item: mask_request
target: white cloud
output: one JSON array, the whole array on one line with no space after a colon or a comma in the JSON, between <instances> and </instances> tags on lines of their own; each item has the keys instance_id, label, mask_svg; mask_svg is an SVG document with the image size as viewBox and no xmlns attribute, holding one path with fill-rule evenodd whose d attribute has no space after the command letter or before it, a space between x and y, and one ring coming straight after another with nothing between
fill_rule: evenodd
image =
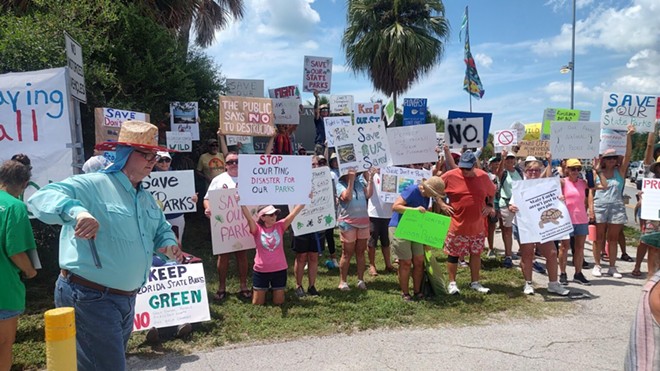
<instances>
[{"instance_id":1,"label":"white cloud","mask_svg":"<svg viewBox=\"0 0 660 371\"><path fill-rule=\"evenodd\" d=\"M549 0L544 4L547 6L551 6L554 12L557 12L565 8L572 8L572 0ZM585 8L590 5L595 1L593 0L577 0L576 5L576 9L581 9Z\"/></svg>"},{"instance_id":2,"label":"white cloud","mask_svg":"<svg viewBox=\"0 0 660 371\"><path fill-rule=\"evenodd\" d=\"M493 62L493 59L489 56L485 54L481 53L477 53L474 57L476 62L477 67L483 66L485 68L490 68Z\"/></svg>"}]
</instances>

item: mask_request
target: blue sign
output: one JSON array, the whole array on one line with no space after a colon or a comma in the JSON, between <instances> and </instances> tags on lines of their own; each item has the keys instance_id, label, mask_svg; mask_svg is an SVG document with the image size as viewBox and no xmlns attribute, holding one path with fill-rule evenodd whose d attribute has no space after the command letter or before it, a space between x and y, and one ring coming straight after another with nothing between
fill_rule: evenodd
<instances>
[{"instance_id":1,"label":"blue sign","mask_svg":"<svg viewBox=\"0 0 660 371\"><path fill-rule=\"evenodd\" d=\"M423 98L405 98L403 104L403 126L426 124L427 104L427 99Z\"/></svg>"}]
</instances>

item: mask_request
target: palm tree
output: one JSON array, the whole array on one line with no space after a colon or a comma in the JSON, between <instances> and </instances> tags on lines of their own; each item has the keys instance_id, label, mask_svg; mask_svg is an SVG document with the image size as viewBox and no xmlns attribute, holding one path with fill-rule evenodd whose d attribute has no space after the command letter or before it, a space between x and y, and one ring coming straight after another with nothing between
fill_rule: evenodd
<instances>
[{"instance_id":1,"label":"palm tree","mask_svg":"<svg viewBox=\"0 0 660 371\"><path fill-rule=\"evenodd\" d=\"M366 73L371 80L375 88L389 96L393 96L395 105L397 96L409 90L413 83L426 74L440 61L444 50L444 41L449 33L449 24L444 15L444 6L441 0L348 0L347 27L344 32L342 43L346 56L348 66L356 73Z\"/></svg>"}]
</instances>

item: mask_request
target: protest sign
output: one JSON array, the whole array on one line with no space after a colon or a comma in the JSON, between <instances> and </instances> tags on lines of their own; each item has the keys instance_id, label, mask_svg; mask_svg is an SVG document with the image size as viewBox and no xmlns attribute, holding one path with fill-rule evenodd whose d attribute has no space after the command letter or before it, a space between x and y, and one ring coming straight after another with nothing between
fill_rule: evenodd
<instances>
[{"instance_id":1,"label":"protest sign","mask_svg":"<svg viewBox=\"0 0 660 371\"><path fill-rule=\"evenodd\" d=\"M351 116L334 116L330 117L324 117L324 126L326 137L328 147L334 147L335 145L334 131L336 127L346 127L352 125Z\"/></svg>"},{"instance_id":2,"label":"protest sign","mask_svg":"<svg viewBox=\"0 0 660 371\"><path fill-rule=\"evenodd\" d=\"M229 146L239 144L237 143L248 144L253 143L253 137L249 136L237 136L227 135L226 137L227 145Z\"/></svg>"},{"instance_id":3,"label":"protest sign","mask_svg":"<svg viewBox=\"0 0 660 371\"><path fill-rule=\"evenodd\" d=\"M272 100L268 98L254 98L242 97L220 96L219 100L220 108L220 128L222 134L231 134L247 136L265 136L270 137L275 134Z\"/></svg>"},{"instance_id":4,"label":"protest sign","mask_svg":"<svg viewBox=\"0 0 660 371\"><path fill-rule=\"evenodd\" d=\"M445 125L445 140L449 148L462 148L465 146L468 148L476 148L484 146L483 135L484 126L483 123L483 118L479 117L477 118L470 118L448 119Z\"/></svg>"},{"instance_id":5,"label":"protest sign","mask_svg":"<svg viewBox=\"0 0 660 371\"><path fill-rule=\"evenodd\" d=\"M394 235L397 238L415 242L430 246L435 248L442 249L446 238L451 220L448 216L438 214L428 211L423 213L416 209L406 209L399 222Z\"/></svg>"},{"instance_id":6,"label":"protest sign","mask_svg":"<svg viewBox=\"0 0 660 371\"><path fill-rule=\"evenodd\" d=\"M194 170L185 170L181 171L155 171L146 177L142 182L143 189L151 193L165 214L196 212L196 203L192 201L192 197L195 193L194 174Z\"/></svg>"},{"instance_id":7,"label":"protest sign","mask_svg":"<svg viewBox=\"0 0 660 371\"><path fill-rule=\"evenodd\" d=\"M202 263L191 264L169 265L158 267L152 267L146 284L139 289L135 301L135 312L133 331L147 330L154 327L159 328L211 320L204 271Z\"/></svg>"},{"instance_id":8,"label":"protest sign","mask_svg":"<svg viewBox=\"0 0 660 371\"><path fill-rule=\"evenodd\" d=\"M304 63L303 91L311 93L315 91L319 93L330 93L331 89L332 65L332 58L324 57L304 56Z\"/></svg>"},{"instance_id":9,"label":"protest sign","mask_svg":"<svg viewBox=\"0 0 660 371\"><path fill-rule=\"evenodd\" d=\"M529 124L525 124L524 127L524 136L521 140L540 140L541 137L542 125L541 123L531 123Z\"/></svg>"},{"instance_id":10,"label":"protest sign","mask_svg":"<svg viewBox=\"0 0 660 371\"><path fill-rule=\"evenodd\" d=\"M274 203L281 204L310 204L309 195L312 187L311 156L254 155L240 155L241 162L238 177L240 201L240 205L266 205Z\"/></svg>"},{"instance_id":11,"label":"protest sign","mask_svg":"<svg viewBox=\"0 0 660 371\"><path fill-rule=\"evenodd\" d=\"M188 132L177 132L167 131L166 136L167 148L173 150L181 152L192 152L192 133Z\"/></svg>"},{"instance_id":12,"label":"protest sign","mask_svg":"<svg viewBox=\"0 0 660 371\"><path fill-rule=\"evenodd\" d=\"M326 230L330 228L334 228L336 224L335 215L335 196L329 167L312 168L312 198L310 202L294 219L291 225L295 236ZM292 210L295 205L291 204L288 209Z\"/></svg>"},{"instance_id":13,"label":"protest sign","mask_svg":"<svg viewBox=\"0 0 660 371\"><path fill-rule=\"evenodd\" d=\"M330 113L334 114L338 114L349 115L352 113L352 108L354 104L353 97L352 95L331 95L329 101Z\"/></svg>"},{"instance_id":14,"label":"protest sign","mask_svg":"<svg viewBox=\"0 0 660 371\"><path fill-rule=\"evenodd\" d=\"M465 112L461 111L456 111L448 110L448 119L467 118L482 118L483 122L483 143L488 143L488 136L490 129L492 118L492 113ZM518 135L518 138L522 138L524 134L522 135Z\"/></svg>"},{"instance_id":15,"label":"protest sign","mask_svg":"<svg viewBox=\"0 0 660 371\"><path fill-rule=\"evenodd\" d=\"M232 96L253 97L263 97L264 93L264 80L258 79L233 79L227 78L226 83L228 91L228 95Z\"/></svg>"},{"instance_id":16,"label":"protest sign","mask_svg":"<svg viewBox=\"0 0 660 371\"><path fill-rule=\"evenodd\" d=\"M444 134L445 133L440 133L436 132L436 138L437 146L441 148L443 148L445 143Z\"/></svg>"},{"instance_id":17,"label":"protest sign","mask_svg":"<svg viewBox=\"0 0 660 371\"><path fill-rule=\"evenodd\" d=\"M120 127L124 121L135 120L149 122L149 115L141 112L137 112L112 108L95 108L94 112L95 122L95 143L97 144L110 141L117 141Z\"/></svg>"},{"instance_id":18,"label":"protest sign","mask_svg":"<svg viewBox=\"0 0 660 371\"><path fill-rule=\"evenodd\" d=\"M570 109L554 108L548 108L544 110L544 112L541 133L541 140L548 140L551 136L551 122L556 121L569 122L586 121L590 121L590 111L586 111Z\"/></svg>"},{"instance_id":19,"label":"protest sign","mask_svg":"<svg viewBox=\"0 0 660 371\"><path fill-rule=\"evenodd\" d=\"M420 125L426 123L427 106L427 99L423 98L404 98L403 107L403 126L414 125Z\"/></svg>"},{"instance_id":20,"label":"protest sign","mask_svg":"<svg viewBox=\"0 0 660 371\"><path fill-rule=\"evenodd\" d=\"M660 179L648 178L644 178L642 181L642 192L643 192L641 204L641 219L648 220L653 220L657 221L660 220Z\"/></svg>"},{"instance_id":21,"label":"protest sign","mask_svg":"<svg viewBox=\"0 0 660 371\"><path fill-rule=\"evenodd\" d=\"M549 141L540 141L537 140L533 141L519 141L518 144L519 149L517 153L516 152L516 157L522 157L533 156L541 158L545 158L546 152L548 152L550 149Z\"/></svg>"},{"instance_id":22,"label":"protest sign","mask_svg":"<svg viewBox=\"0 0 660 371\"><path fill-rule=\"evenodd\" d=\"M377 122L360 125L348 126L335 128L333 136L337 154L340 174L345 175L352 169L358 172L364 171L369 169L373 166L382 167L390 164L388 139L382 122Z\"/></svg>"},{"instance_id":23,"label":"protest sign","mask_svg":"<svg viewBox=\"0 0 660 371\"><path fill-rule=\"evenodd\" d=\"M377 122L381 122L381 114L382 104L378 102L373 103L355 103L354 106L353 111L355 119L355 124L363 124Z\"/></svg>"},{"instance_id":24,"label":"protest sign","mask_svg":"<svg viewBox=\"0 0 660 371\"><path fill-rule=\"evenodd\" d=\"M633 125L638 133L649 132L653 131L655 126L655 118L657 114L657 97L653 95L624 93L608 92L603 93L603 101L601 111L601 127L616 130L626 130L629 124Z\"/></svg>"},{"instance_id":25,"label":"protest sign","mask_svg":"<svg viewBox=\"0 0 660 371\"><path fill-rule=\"evenodd\" d=\"M272 100L274 109L273 111L274 119L274 123L277 125L298 125L300 122L300 106L298 101L294 99L282 98L277 98Z\"/></svg>"},{"instance_id":26,"label":"protest sign","mask_svg":"<svg viewBox=\"0 0 660 371\"><path fill-rule=\"evenodd\" d=\"M377 185L378 195L383 202L392 203L398 198L399 194L412 184L419 184L421 180L430 178L432 174L430 170L417 169L389 166L380 169L380 176L381 180L380 185Z\"/></svg>"},{"instance_id":27,"label":"protest sign","mask_svg":"<svg viewBox=\"0 0 660 371\"><path fill-rule=\"evenodd\" d=\"M387 130L387 134L390 151L391 159L390 163L394 165L404 165L431 162L437 161L438 156L435 150L437 143L435 135L435 124L418 125L398 127L394 127Z\"/></svg>"},{"instance_id":28,"label":"protest sign","mask_svg":"<svg viewBox=\"0 0 660 371\"><path fill-rule=\"evenodd\" d=\"M518 140L517 135L517 131L513 129L504 130L496 131L493 137L493 142L495 147L505 147L517 145Z\"/></svg>"},{"instance_id":29,"label":"protest sign","mask_svg":"<svg viewBox=\"0 0 660 371\"><path fill-rule=\"evenodd\" d=\"M301 96L299 89L297 85L288 85L290 86L278 87L280 88L269 89L269 97L272 99L287 99L296 100L300 104L302 103Z\"/></svg>"},{"instance_id":30,"label":"protest sign","mask_svg":"<svg viewBox=\"0 0 660 371\"><path fill-rule=\"evenodd\" d=\"M394 123L395 116L396 110L393 99L390 98L385 105L384 108L383 112L387 127L388 126L392 126Z\"/></svg>"},{"instance_id":31,"label":"protest sign","mask_svg":"<svg viewBox=\"0 0 660 371\"><path fill-rule=\"evenodd\" d=\"M600 138L600 122L562 122L552 121L550 127L550 151L553 157L559 159L578 158L578 159L595 157L599 154Z\"/></svg>"},{"instance_id":32,"label":"protest sign","mask_svg":"<svg viewBox=\"0 0 660 371\"><path fill-rule=\"evenodd\" d=\"M170 102L170 113L171 131L182 132L188 132L192 133L192 140L200 140L199 133L199 123L198 102Z\"/></svg>"},{"instance_id":33,"label":"protest sign","mask_svg":"<svg viewBox=\"0 0 660 371\"><path fill-rule=\"evenodd\" d=\"M253 236L249 232L249 226L236 200L237 189L221 189L209 191L209 207L211 212L210 223L213 254L216 255L255 248L255 244ZM252 215L256 218L257 208L253 206L248 206Z\"/></svg>"},{"instance_id":34,"label":"protest sign","mask_svg":"<svg viewBox=\"0 0 660 371\"><path fill-rule=\"evenodd\" d=\"M513 182L512 190L513 196L511 202L519 209L515 216L520 238L520 243L531 243L538 242L543 243L549 241L567 238L573 230L571 219L565 204L558 199L562 194L559 177L532 179Z\"/></svg>"},{"instance_id":35,"label":"protest sign","mask_svg":"<svg viewBox=\"0 0 660 371\"><path fill-rule=\"evenodd\" d=\"M608 149L615 149L617 153L625 153L627 146L627 131L623 131L601 128L600 135L600 139L599 154L603 153Z\"/></svg>"}]
</instances>

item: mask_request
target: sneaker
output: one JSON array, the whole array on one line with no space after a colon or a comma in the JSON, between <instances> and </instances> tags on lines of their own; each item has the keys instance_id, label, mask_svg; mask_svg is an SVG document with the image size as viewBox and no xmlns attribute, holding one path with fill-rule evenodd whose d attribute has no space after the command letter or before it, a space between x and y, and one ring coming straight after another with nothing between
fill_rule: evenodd
<instances>
[{"instance_id":1,"label":"sneaker","mask_svg":"<svg viewBox=\"0 0 660 371\"><path fill-rule=\"evenodd\" d=\"M463 267L468 267L468 263L463 260L459 261L459 266L465 268Z\"/></svg>"},{"instance_id":2,"label":"sneaker","mask_svg":"<svg viewBox=\"0 0 660 371\"><path fill-rule=\"evenodd\" d=\"M324 264L326 267L326 268L330 270L335 268L333 263L332 260L328 259L329 260L326 260Z\"/></svg>"},{"instance_id":3,"label":"sneaker","mask_svg":"<svg viewBox=\"0 0 660 371\"><path fill-rule=\"evenodd\" d=\"M450 282L448 286L448 293L449 295L453 295L460 294L460 291L457 286L456 282Z\"/></svg>"},{"instance_id":4,"label":"sneaker","mask_svg":"<svg viewBox=\"0 0 660 371\"><path fill-rule=\"evenodd\" d=\"M333 268L337 269L339 268L339 264L337 260L337 259L332 259Z\"/></svg>"},{"instance_id":5,"label":"sneaker","mask_svg":"<svg viewBox=\"0 0 660 371\"><path fill-rule=\"evenodd\" d=\"M601 266L595 264L592 270L592 276L597 277L602 277Z\"/></svg>"},{"instance_id":6,"label":"sneaker","mask_svg":"<svg viewBox=\"0 0 660 371\"><path fill-rule=\"evenodd\" d=\"M527 295L534 295L534 289L531 281L527 281L525 284L523 291L524 294Z\"/></svg>"},{"instance_id":7,"label":"sneaker","mask_svg":"<svg viewBox=\"0 0 660 371\"><path fill-rule=\"evenodd\" d=\"M342 291L349 291L350 289L349 285L345 282L340 282L339 286L337 287Z\"/></svg>"},{"instance_id":8,"label":"sneaker","mask_svg":"<svg viewBox=\"0 0 660 371\"><path fill-rule=\"evenodd\" d=\"M590 281L588 281L585 277L581 271L580 273L576 273L574 276L574 282L576 282L586 286L588 286L590 285Z\"/></svg>"},{"instance_id":9,"label":"sneaker","mask_svg":"<svg viewBox=\"0 0 660 371\"><path fill-rule=\"evenodd\" d=\"M506 268L512 268L513 266L512 257L507 256L504 258L503 265Z\"/></svg>"},{"instance_id":10,"label":"sneaker","mask_svg":"<svg viewBox=\"0 0 660 371\"><path fill-rule=\"evenodd\" d=\"M589 269L589 265L590 266L588 262L585 260L583 260L582 267L584 269Z\"/></svg>"},{"instance_id":11,"label":"sneaker","mask_svg":"<svg viewBox=\"0 0 660 371\"><path fill-rule=\"evenodd\" d=\"M613 277L614 278L618 278L618 279L622 278L622 274L618 272L617 268L615 267L610 267L608 270L607 274Z\"/></svg>"},{"instance_id":12,"label":"sneaker","mask_svg":"<svg viewBox=\"0 0 660 371\"><path fill-rule=\"evenodd\" d=\"M547 289L549 293L553 293L562 296L567 296L570 292L571 291L561 286L562 285L558 282L549 282L547 288Z\"/></svg>"},{"instance_id":13,"label":"sneaker","mask_svg":"<svg viewBox=\"0 0 660 371\"><path fill-rule=\"evenodd\" d=\"M190 323L187 323L180 325L177 327L177 331L175 335L176 338L183 338L189 335L192 331L192 326Z\"/></svg>"},{"instance_id":14,"label":"sneaker","mask_svg":"<svg viewBox=\"0 0 660 371\"><path fill-rule=\"evenodd\" d=\"M155 327L151 327L148 331L146 335L146 342L152 344L156 344L160 342L158 329Z\"/></svg>"},{"instance_id":15,"label":"sneaker","mask_svg":"<svg viewBox=\"0 0 660 371\"><path fill-rule=\"evenodd\" d=\"M520 260L520 258L518 254L517 253L513 253L511 257L513 261L514 260Z\"/></svg>"},{"instance_id":16,"label":"sneaker","mask_svg":"<svg viewBox=\"0 0 660 371\"><path fill-rule=\"evenodd\" d=\"M488 259L495 259L497 258L497 254L494 249L490 250L489 249L487 256Z\"/></svg>"},{"instance_id":17,"label":"sneaker","mask_svg":"<svg viewBox=\"0 0 660 371\"><path fill-rule=\"evenodd\" d=\"M359 280L357 286L357 288L363 290L367 290L367 287L365 282L361 280Z\"/></svg>"},{"instance_id":18,"label":"sneaker","mask_svg":"<svg viewBox=\"0 0 660 371\"><path fill-rule=\"evenodd\" d=\"M480 293L486 294L490 292L490 289L487 288L482 286L478 281L470 283L470 287L471 289L476 291Z\"/></svg>"},{"instance_id":19,"label":"sneaker","mask_svg":"<svg viewBox=\"0 0 660 371\"><path fill-rule=\"evenodd\" d=\"M307 293L311 296L319 296L319 293L315 287L316 286L312 286L308 287Z\"/></svg>"},{"instance_id":20,"label":"sneaker","mask_svg":"<svg viewBox=\"0 0 660 371\"><path fill-rule=\"evenodd\" d=\"M295 291L295 293L298 298L301 298L307 295L302 287L303 286L298 286Z\"/></svg>"},{"instance_id":21,"label":"sneaker","mask_svg":"<svg viewBox=\"0 0 660 371\"><path fill-rule=\"evenodd\" d=\"M564 286L566 286L568 285L567 274L565 273L561 273L559 279L560 284Z\"/></svg>"},{"instance_id":22,"label":"sneaker","mask_svg":"<svg viewBox=\"0 0 660 371\"><path fill-rule=\"evenodd\" d=\"M539 263L536 261L534 261L532 265L533 270L536 272L540 274L544 274L546 273L546 269Z\"/></svg>"}]
</instances>

